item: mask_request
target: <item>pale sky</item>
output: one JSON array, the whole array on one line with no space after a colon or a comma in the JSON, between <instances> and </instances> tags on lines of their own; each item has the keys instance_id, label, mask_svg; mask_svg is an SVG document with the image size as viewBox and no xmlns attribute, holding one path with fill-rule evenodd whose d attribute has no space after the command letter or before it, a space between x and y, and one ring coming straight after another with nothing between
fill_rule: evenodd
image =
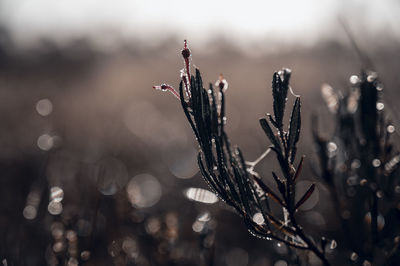
<instances>
[{"instance_id":1,"label":"pale sky","mask_svg":"<svg viewBox=\"0 0 400 266\"><path fill-rule=\"evenodd\" d=\"M171 0L159 1L149 0L145 1L129 0L0 0L0 22L10 30L14 39L20 44L28 44L40 37L49 37L61 43L67 39L84 36L89 36L99 42L112 42L117 39L132 39L159 40L172 34L179 38L187 38L197 42L205 42L209 38L221 33L225 36L244 43L255 40L274 39L292 41L312 42L316 39L329 36L331 27L338 25L337 20L338 14L344 16L356 31L361 31L365 34L373 34L385 30L400 39L399 1L395 0L338 0L277 0L273 1L267 0L262 1L252 0L241 1L229 0L201 0L195 1Z\"/></svg>"}]
</instances>

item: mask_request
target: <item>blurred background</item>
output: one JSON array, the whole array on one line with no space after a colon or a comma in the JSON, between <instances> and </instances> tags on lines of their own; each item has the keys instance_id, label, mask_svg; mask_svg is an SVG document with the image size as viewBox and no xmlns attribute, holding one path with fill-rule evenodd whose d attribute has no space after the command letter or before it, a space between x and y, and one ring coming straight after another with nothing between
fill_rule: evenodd
<instances>
[{"instance_id":1,"label":"blurred background","mask_svg":"<svg viewBox=\"0 0 400 266\"><path fill-rule=\"evenodd\" d=\"M303 126L299 152L306 155L307 163L298 187L304 190L315 178L310 169L315 159L312 142L310 120L312 112L324 117L331 116L320 95L321 84L328 83L335 89L345 91L350 87L349 77L360 72L363 62L356 47L369 57L385 86L384 99L387 103L389 115L397 125L400 76L400 2L395 0L379 1L316 1L210 1L155 1L35 0L0 0L0 135L0 261L5 265L225 265L229 266L262 265L286 266L291 253L287 248L272 241L259 240L249 235L242 219L209 192L198 170L196 159L198 146L176 98L154 90L151 86L166 83L178 87L183 61L180 54L184 38L189 41L194 65L202 71L204 81L215 82L221 72L230 84L227 93L227 130L232 142L239 145L249 161L255 160L270 144L258 124L258 118L272 111L270 83L274 72L284 67L292 69L292 88L303 97ZM300 212L307 212L301 222L316 235L337 230L339 226L332 216L331 206L325 185L318 183L317 191ZM269 184L271 170L276 168L275 158L267 157L256 169ZM323 133L329 136L334 128L326 119L321 119ZM333 249L328 256L336 256ZM319 265L315 259L309 263Z\"/></svg>"}]
</instances>

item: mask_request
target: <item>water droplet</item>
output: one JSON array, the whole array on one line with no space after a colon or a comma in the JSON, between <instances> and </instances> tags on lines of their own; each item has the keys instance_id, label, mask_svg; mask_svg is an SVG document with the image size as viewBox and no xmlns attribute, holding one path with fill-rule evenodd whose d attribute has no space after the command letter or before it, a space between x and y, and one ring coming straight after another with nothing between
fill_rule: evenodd
<instances>
[{"instance_id":1,"label":"water droplet","mask_svg":"<svg viewBox=\"0 0 400 266\"><path fill-rule=\"evenodd\" d=\"M210 204L216 203L218 200L217 196L212 192L205 189L199 188L189 188L184 191L185 196L188 198L188 199L199 202Z\"/></svg>"},{"instance_id":2,"label":"water droplet","mask_svg":"<svg viewBox=\"0 0 400 266\"><path fill-rule=\"evenodd\" d=\"M36 105L36 111L42 116L46 116L50 115L53 109L53 106L50 100L48 99L42 99L38 101Z\"/></svg>"},{"instance_id":3,"label":"water droplet","mask_svg":"<svg viewBox=\"0 0 400 266\"><path fill-rule=\"evenodd\" d=\"M72 230L68 230L66 233L66 238L67 238L69 242L76 242L78 238L77 239L77 234L76 232Z\"/></svg>"},{"instance_id":4,"label":"water droplet","mask_svg":"<svg viewBox=\"0 0 400 266\"><path fill-rule=\"evenodd\" d=\"M111 257L116 257L121 251L121 246L116 242L118 241L113 240L108 247L108 253L109 253Z\"/></svg>"},{"instance_id":5,"label":"water droplet","mask_svg":"<svg viewBox=\"0 0 400 266\"><path fill-rule=\"evenodd\" d=\"M321 88L321 93L323 98L326 103L328 108L332 113L336 113L338 106L338 96L334 91L334 90L331 86L327 84L323 84Z\"/></svg>"},{"instance_id":6,"label":"water droplet","mask_svg":"<svg viewBox=\"0 0 400 266\"><path fill-rule=\"evenodd\" d=\"M123 240L122 244L122 248L123 250L127 255L128 257L136 259L139 255L139 251L137 243L135 240L129 237L127 237Z\"/></svg>"},{"instance_id":7,"label":"water droplet","mask_svg":"<svg viewBox=\"0 0 400 266\"><path fill-rule=\"evenodd\" d=\"M37 145L41 150L48 151L53 147L54 142L53 137L47 134L42 134L44 135L39 136L37 140Z\"/></svg>"},{"instance_id":8,"label":"water droplet","mask_svg":"<svg viewBox=\"0 0 400 266\"><path fill-rule=\"evenodd\" d=\"M376 90L378 91L382 91L383 89L383 85L380 84L376 86Z\"/></svg>"},{"instance_id":9,"label":"water droplet","mask_svg":"<svg viewBox=\"0 0 400 266\"><path fill-rule=\"evenodd\" d=\"M62 213L63 208L61 202L51 201L50 202L48 205L48 210L50 214L54 215L58 215Z\"/></svg>"},{"instance_id":10,"label":"water droplet","mask_svg":"<svg viewBox=\"0 0 400 266\"><path fill-rule=\"evenodd\" d=\"M199 232L203 231L205 224L206 223L197 220L193 223L192 228L192 230L197 233L201 233Z\"/></svg>"},{"instance_id":11,"label":"water droplet","mask_svg":"<svg viewBox=\"0 0 400 266\"><path fill-rule=\"evenodd\" d=\"M356 85L358 84L360 80L358 76L356 75L352 75L349 79L349 80L352 85Z\"/></svg>"},{"instance_id":12,"label":"water droplet","mask_svg":"<svg viewBox=\"0 0 400 266\"><path fill-rule=\"evenodd\" d=\"M368 183L367 179L361 179L360 181L360 185L363 186L364 186Z\"/></svg>"},{"instance_id":13,"label":"water droplet","mask_svg":"<svg viewBox=\"0 0 400 266\"><path fill-rule=\"evenodd\" d=\"M35 219L37 215L37 210L34 206L30 205L28 205L24 208L23 213L23 215L26 219L31 220Z\"/></svg>"},{"instance_id":14,"label":"water droplet","mask_svg":"<svg viewBox=\"0 0 400 266\"><path fill-rule=\"evenodd\" d=\"M395 188L395 192L398 193L400 193L400 187L398 184Z\"/></svg>"},{"instance_id":15,"label":"water droplet","mask_svg":"<svg viewBox=\"0 0 400 266\"><path fill-rule=\"evenodd\" d=\"M378 231L380 231L384 228L385 224L385 220L382 214L378 214L377 219ZM366 213L366 214L364 218L364 222L368 225L372 224L371 223L372 218L371 217L371 213L370 212Z\"/></svg>"},{"instance_id":16,"label":"water droplet","mask_svg":"<svg viewBox=\"0 0 400 266\"><path fill-rule=\"evenodd\" d=\"M370 262L367 260L365 260L362 265L363 266L371 266L372 265L371 262Z\"/></svg>"},{"instance_id":17,"label":"water droplet","mask_svg":"<svg viewBox=\"0 0 400 266\"><path fill-rule=\"evenodd\" d=\"M360 168L361 164L360 160L356 159L354 159L351 164L351 167L352 169L356 169Z\"/></svg>"},{"instance_id":18,"label":"water droplet","mask_svg":"<svg viewBox=\"0 0 400 266\"><path fill-rule=\"evenodd\" d=\"M58 253L64 250L65 246L63 242L62 241L58 241L54 243L53 247L53 251L56 253Z\"/></svg>"},{"instance_id":19,"label":"water droplet","mask_svg":"<svg viewBox=\"0 0 400 266\"><path fill-rule=\"evenodd\" d=\"M64 194L63 190L59 187L55 186L50 189L50 201L61 202L63 200Z\"/></svg>"},{"instance_id":20,"label":"water droplet","mask_svg":"<svg viewBox=\"0 0 400 266\"><path fill-rule=\"evenodd\" d=\"M367 81L370 83L374 82L377 78L377 74L374 72L370 73L367 77Z\"/></svg>"},{"instance_id":21,"label":"water droplet","mask_svg":"<svg viewBox=\"0 0 400 266\"><path fill-rule=\"evenodd\" d=\"M381 165L381 161L380 160L376 158L377 159L373 159L372 163L373 167L377 168L378 167Z\"/></svg>"},{"instance_id":22,"label":"water droplet","mask_svg":"<svg viewBox=\"0 0 400 266\"><path fill-rule=\"evenodd\" d=\"M377 102L376 104L376 108L379 112L380 111L384 109L384 103L380 102Z\"/></svg>"},{"instance_id":23,"label":"water droplet","mask_svg":"<svg viewBox=\"0 0 400 266\"><path fill-rule=\"evenodd\" d=\"M85 250L83 251L82 251L80 255L82 260L85 261L89 260L90 258L90 251Z\"/></svg>"},{"instance_id":24,"label":"water droplet","mask_svg":"<svg viewBox=\"0 0 400 266\"><path fill-rule=\"evenodd\" d=\"M376 193L376 195L378 198L382 198L384 195L383 191L382 190L378 190Z\"/></svg>"},{"instance_id":25,"label":"water droplet","mask_svg":"<svg viewBox=\"0 0 400 266\"><path fill-rule=\"evenodd\" d=\"M288 266L287 262L283 260L279 260L275 262L274 265L275 266Z\"/></svg>"},{"instance_id":26,"label":"water droplet","mask_svg":"<svg viewBox=\"0 0 400 266\"><path fill-rule=\"evenodd\" d=\"M336 152L337 148L337 146L335 142L329 142L327 146L327 147L329 153L333 153Z\"/></svg>"},{"instance_id":27,"label":"water droplet","mask_svg":"<svg viewBox=\"0 0 400 266\"><path fill-rule=\"evenodd\" d=\"M387 132L390 133L394 133L395 131L395 127L392 125L388 125L387 128Z\"/></svg>"},{"instance_id":28,"label":"water droplet","mask_svg":"<svg viewBox=\"0 0 400 266\"><path fill-rule=\"evenodd\" d=\"M253 218L253 221L259 225L262 225L264 222L264 218L262 214L263 213L257 212L259 213L254 214L252 220Z\"/></svg>"},{"instance_id":29,"label":"water droplet","mask_svg":"<svg viewBox=\"0 0 400 266\"><path fill-rule=\"evenodd\" d=\"M160 229L161 228L161 224L159 219L155 217L150 217L146 222L145 226L146 230L147 233L153 235L157 233Z\"/></svg>"},{"instance_id":30,"label":"water droplet","mask_svg":"<svg viewBox=\"0 0 400 266\"><path fill-rule=\"evenodd\" d=\"M199 170L197 163L197 157L198 151L191 147L182 149L182 148L174 148L174 155L169 152L166 156L166 161L168 162L168 166L171 173L178 178L183 179L187 179L191 178L196 175Z\"/></svg>"},{"instance_id":31,"label":"water droplet","mask_svg":"<svg viewBox=\"0 0 400 266\"><path fill-rule=\"evenodd\" d=\"M198 222L199 221L202 222L206 222L210 221L211 217L209 212L205 212L201 214L197 217Z\"/></svg>"},{"instance_id":32,"label":"water droplet","mask_svg":"<svg viewBox=\"0 0 400 266\"><path fill-rule=\"evenodd\" d=\"M358 258L358 254L354 252L352 253L351 254L350 258L352 261L356 261Z\"/></svg>"},{"instance_id":33,"label":"water droplet","mask_svg":"<svg viewBox=\"0 0 400 266\"><path fill-rule=\"evenodd\" d=\"M330 244L330 249L335 249L337 246L337 242L334 240L332 240Z\"/></svg>"},{"instance_id":34,"label":"water droplet","mask_svg":"<svg viewBox=\"0 0 400 266\"><path fill-rule=\"evenodd\" d=\"M347 179L347 183L349 186L353 186L357 184L358 184L358 177L356 176L351 176Z\"/></svg>"},{"instance_id":35,"label":"water droplet","mask_svg":"<svg viewBox=\"0 0 400 266\"><path fill-rule=\"evenodd\" d=\"M68 262L67 266L78 266L79 264L78 265L78 260L76 258L72 257L70 257L68 261Z\"/></svg>"},{"instance_id":36,"label":"water droplet","mask_svg":"<svg viewBox=\"0 0 400 266\"><path fill-rule=\"evenodd\" d=\"M53 222L50 227L51 233L54 239L57 240L62 240L64 235L64 230L65 228L63 223L59 222Z\"/></svg>"},{"instance_id":37,"label":"water droplet","mask_svg":"<svg viewBox=\"0 0 400 266\"><path fill-rule=\"evenodd\" d=\"M160 182L153 176L149 174L139 174L131 179L128 184L126 188L127 193L129 200L134 207L141 208L147 208L155 205L160 199L162 195L162 190Z\"/></svg>"}]
</instances>

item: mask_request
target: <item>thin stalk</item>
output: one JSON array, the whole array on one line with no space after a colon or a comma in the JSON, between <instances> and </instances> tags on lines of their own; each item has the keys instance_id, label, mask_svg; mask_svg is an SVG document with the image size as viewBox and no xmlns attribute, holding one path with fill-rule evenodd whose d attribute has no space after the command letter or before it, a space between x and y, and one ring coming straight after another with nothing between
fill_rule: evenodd
<instances>
[{"instance_id":1,"label":"thin stalk","mask_svg":"<svg viewBox=\"0 0 400 266\"><path fill-rule=\"evenodd\" d=\"M307 237L304 233L302 229L298 224L292 212L289 213L291 221L291 222L294 227L296 230L296 232L301 239L307 244L309 250L313 252L323 263L326 266L330 266L330 264L328 260L326 258L323 252L320 251L315 245L312 240Z\"/></svg>"}]
</instances>

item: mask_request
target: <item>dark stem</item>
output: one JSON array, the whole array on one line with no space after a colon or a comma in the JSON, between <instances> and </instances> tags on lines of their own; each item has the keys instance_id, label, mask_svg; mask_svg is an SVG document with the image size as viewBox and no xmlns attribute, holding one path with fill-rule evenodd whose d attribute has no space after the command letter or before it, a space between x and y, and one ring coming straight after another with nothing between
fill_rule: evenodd
<instances>
[{"instance_id":1,"label":"dark stem","mask_svg":"<svg viewBox=\"0 0 400 266\"><path fill-rule=\"evenodd\" d=\"M290 219L292 224L296 230L296 232L300 237L307 245L310 251L311 251L322 261L325 266L330 266L330 264L326 258L323 252L320 251L315 245L312 240L307 237L304 233L301 227L298 225L293 213L291 212L289 212Z\"/></svg>"}]
</instances>

